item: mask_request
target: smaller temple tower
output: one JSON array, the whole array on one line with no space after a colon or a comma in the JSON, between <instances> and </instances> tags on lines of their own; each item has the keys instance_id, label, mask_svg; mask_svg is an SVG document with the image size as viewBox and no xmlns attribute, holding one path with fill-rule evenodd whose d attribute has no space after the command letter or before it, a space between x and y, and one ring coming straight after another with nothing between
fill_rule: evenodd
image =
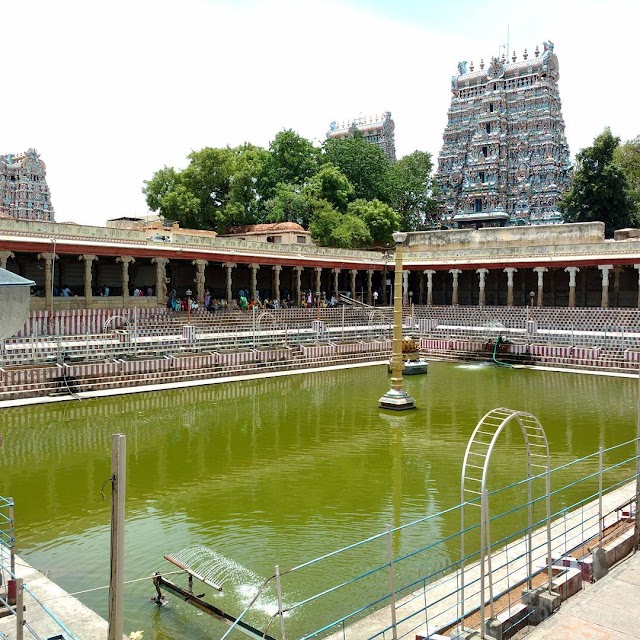
<instances>
[{"instance_id":1,"label":"smaller temple tower","mask_svg":"<svg viewBox=\"0 0 640 640\"><path fill-rule=\"evenodd\" d=\"M391 117L391 112L388 111L380 115L357 118L351 121L347 121L339 123L335 121L331 123L330 128L326 135L327 139L342 139L352 136L356 131L360 133L366 141L378 145L389 162L395 162L396 158L394 133L395 129L395 124Z\"/></svg>"},{"instance_id":2,"label":"smaller temple tower","mask_svg":"<svg viewBox=\"0 0 640 640\"><path fill-rule=\"evenodd\" d=\"M0 156L0 212L12 218L19 219L55 222L54 211L50 198L49 188L46 181L46 166L35 149L30 149L26 152L19 154L9 154Z\"/></svg>"},{"instance_id":3,"label":"smaller temple tower","mask_svg":"<svg viewBox=\"0 0 640 640\"><path fill-rule=\"evenodd\" d=\"M538 47L531 58L526 50L519 61L514 51L511 59L493 57L487 66L482 60L477 68L465 61L458 63L458 73L451 78L452 99L438 162L437 178L447 224L456 227L470 227L560 223L562 219L558 207L559 198L570 188L571 168L558 87L559 67L553 43L544 42L542 55Z\"/></svg>"}]
</instances>

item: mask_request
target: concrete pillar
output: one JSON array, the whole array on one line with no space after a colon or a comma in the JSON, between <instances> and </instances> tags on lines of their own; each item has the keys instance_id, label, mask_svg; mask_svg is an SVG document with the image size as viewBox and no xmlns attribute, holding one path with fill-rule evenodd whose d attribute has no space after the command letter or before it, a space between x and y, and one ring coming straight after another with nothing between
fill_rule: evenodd
<instances>
[{"instance_id":1,"label":"concrete pillar","mask_svg":"<svg viewBox=\"0 0 640 640\"><path fill-rule=\"evenodd\" d=\"M407 270L403 270L403 283L402 302L404 306L409 304L408 278L410 272Z\"/></svg>"},{"instance_id":2,"label":"concrete pillar","mask_svg":"<svg viewBox=\"0 0 640 640\"><path fill-rule=\"evenodd\" d=\"M372 287L372 280L373 270L368 268L367 273L367 303L368 305L372 305L373 300Z\"/></svg>"},{"instance_id":3,"label":"concrete pillar","mask_svg":"<svg viewBox=\"0 0 640 640\"><path fill-rule=\"evenodd\" d=\"M135 258L131 256L120 256L116 258L116 262L120 262L122 265L122 277L121 275L123 301L124 305L128 304L129 300L129 265L135 262Z\"/></svg>"},{"instance_id":4,"label":"concrete pillar","mask_svg":"<svg viewBox=\"0 0 640 640\"><path fill-rule=\"evenodd\" d=\"M609 271L613 269L613 265L598 265L598 269L602 272L602 285L601 308L609 308Z\"/></svg>"},{"instance_id":5,"label":"concrete pillar","mask_svg":"<svg viewBox=\"0 0 640 640\"><path fill-rule=\"evenodd\" d=\"M249 264L250 270L250 300L256 300L257 284L257 272L260 268L260 265L256 263Z\"/></svg>"},{"instance_id":6,"label":"concrete pillar","mask_svg":"<svg viewBox=\"0 0 640 640\"><path fill-rule=\"evenodd\" d=\"M612 303L614 307L620 307L620 281L623 270L621 267L616 267L613 269L614 277L614 295Z\"/></svg>"},{"instance_id":7,"label":"concrete pillar","mask_svg":"<svg viewBox=\"0 0 640 640\"><path fill-rule=\"evenodd\" d=\"M486 302L485 287L486 289L486 275L488 274L489 270L485 268L481 268L476 270L479 276L479 300L478 302L479 306L485 306Z\"/></svg>"},{"instance_id":8,"label":"concrete pillar","mask_svg":"<svg viewBox=\"0 0 640 640\"><path fill-rule=\"evenodd\" d=\"M358 269L351 269L350 272L350 291L352 299L356 300L356 278L358 273Z\"/></svg>"},{"instance_id":9,"label":"concrete pillar","mask_svg":"<svg viewBox=\"0 0 640 640\"><path fill-rule=\"evenodd\" d=\"M9 251L0 251L0 268L5 269L7 268L7 262L9 258L13 258L15 257L14 253L13 253Z\"/></svg>"},{"instance_id":10,"label":"concrete pillar","mask_svg":"<svg viewBox=\"0 0 640 640\"><path fill-rule=\"evenodd\" d=\"M98 260L96 255L83 254L85 255L78 256L78 260L84 260L84 294L87 306L91 304L93 296L92 289L92 264L94 260Z\"/></svg>"},{"instance_id":11,"label":"concrete pillar","mask_svg":"<svg viewBox=\"0 0 640 640\"><path fill-rule=\"evenodd\" d=\"M514 302L513 289L513 276L517 269L512 267L504 268L504 271L507 275L507 306L512 307Z\"/></svg>"},{"instance_id":12,"label":"concrete pillar","mask_svg":"<svg viewBox=\"0 0 640 640\"><path fill-rule=\"evenodd\" d=\"M433 305L433 276L436 270L425 270L422 272L426 275L427 281L427 299L426 303L429 307Z\"/></svg>"},{"instance_id":13,"label":"concrete pillar","mask_svg":"<svg viewBox=\"0 0 640 640\"><path fill-rule=\"evenodd\" d=\"M315 292L320 296L322 292L321 285L321 283L322 267L315 267Z\"/></svg>"},{"instance_id":14,"label":"concrete pillar","mask_svg":"<svg viewBox=\"0 0 640 640\"><path fill-rule=\"evenodd\" d=\"M545 267L536 267L532 270L537 273L537 307L543 307L544 291L544 273L549 270Z\"/></svg>"},{"instance_id":15,"label":"concrete pillar","mask_svg":"<svg viewBox=\"0 0 640 640\"><path fill-rule=\"evenodd\" d=\"M41 253L36 257L40 260L45 259L44 272L46 308L51 310L52 306L53 293L52 284L52 269L53 261L59 257L54 253Z\"/></svg>"},{"instance_id":16,"label":"concrete pillar","mask_svg":"<svg viewBox=\"0 0 640 640\"><path fill-rule=\"evenodd\" d=\"M634 264L634 268L639 271L638 272L638 294L637 307L640 308L640 264Z\"/></svg>"},{"instance_id":17,"label":"concrete pillar","mask_svg":"<svg viewBox=\"0 0 640 640\"><path fill-rule=\"evenodd\" d=\"M295 304L299 306L301 299L301 274L304 268L300 266L294 266L293 268L295 275Z\"/></svg>"},{"instance_id":18,"label":"concrete pillar","mask_svg":"<svg viewBox=\"0 0 640 640\"><path fill-rule=\"evenodd\" d=\"M232 270L237 266L236 263L229 262L225 262L222 266L226 269L226 289L227 301L230 305L233 299L232 294Z\"/></svg>"},{"instance_id":19,"label":"concrete pillar","mask_svg":"<svg viewBox=\"0 0 640 640\"><path fill-rule=\"evenodd\" d=\"M275 265L272 267L273 275L273 288L272 295L274 299L281 300L280 287L280 274L282 269L282 265Z\"/></svg>"},{"instance_id":20,"label":"concrete pillar","mask_svg":"<svg viewBox=\"0 0 640 640\"><path fill-rule=\"evenodd\" d=\"M576 299L576 274L581 270L577 267L566 267L565 272L569 273L569 300L568 307L575 307Z\"/></svg>"},{"instance_id":21,"label":"concrete pillar","mask_svg":"<svg viewBox=\"0 0 640 640\"><path fill-rule=\"evenodd\" d=\"M170 259L166 258L154 258L150 261L156 266L156 289L155 287L157 303L164 306L167 301L166 266Z\"/></svg>"},{"instance_id":22,"label":"concrete pillar","mask_svg":"<svg viewBox=\"0 0 640 640\"><path fill-rule=\"evenodd\" d=\"M338 276L341 271L342 270L338 268L334 268L332 269L333 277L333 293L338 299Z\"/></svg>"},{"instance_id":23,"label":"concrete pillar","mask_svg":"<svg viewBox=\"0 0 640 640\"><path fill-rule=\"evenodd\" d=\"M196 266L196 274L194 280L196 287L196 291L197 301L200 305L204 305L205 289L205 269L208 264L208 260L198 259L192 261L192 265Z\"/></svg>"},{"instance_id":24,"label":"concrete pillar","mask_svg":"<svg viewBox=\"0 0 640 640\"><path fill-rule=\"evenodd\" d=\"M452 287L452 306L458 306L458 275L463 272L458 269L452 269L448 271L451 273L453 278Z\"/></svg>"}]
</instances>

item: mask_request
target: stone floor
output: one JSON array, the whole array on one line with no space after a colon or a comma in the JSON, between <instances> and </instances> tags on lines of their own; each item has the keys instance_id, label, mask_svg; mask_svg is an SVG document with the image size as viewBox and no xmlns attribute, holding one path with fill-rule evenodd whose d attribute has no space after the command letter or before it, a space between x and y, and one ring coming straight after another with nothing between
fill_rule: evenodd
<instances>
[{"instance_id":1,"label":"stone floor","mask_svg":"<svg viewBox=\"0 0 640 640\"><path fill-rule=\"evenodd\" d=\"M608 575L564 603L556 613L537 627L526 636L527 640L627 640L640 637L640 552L618 564Z\"/></svg>"}]
</instances>

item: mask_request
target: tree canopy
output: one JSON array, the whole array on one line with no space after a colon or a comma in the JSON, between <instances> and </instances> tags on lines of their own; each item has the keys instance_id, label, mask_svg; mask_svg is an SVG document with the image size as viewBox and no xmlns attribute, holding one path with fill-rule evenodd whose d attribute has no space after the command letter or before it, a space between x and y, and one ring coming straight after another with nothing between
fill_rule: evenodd
<instances>
[{"instance_id":1,"label":"tree canopy","mask_svg":"<svg viewBox=\"0 0 640 640\"><path fill-rule=\"evenodd\" d=\"M607 127L594 141L593 145L582 150L576 155L576 166L571 187L560 202L560 210L565 222L583 222L600 221L605 223L605 237L613 237L614 230L635 225L634 212L634 204L624 172L614 160L614 154L620 143L620 139L612 135L611 131Z\"/></svg>"},{"instance_id":2,"label":"tree canopy","mask_svg":"<svg viewBox=\"0 0 640 640\"><path fill-rule=\"evenodd\" d=\"M636 226L640 226L640 136L617 147L614 151L614 160L624 173L627 183L629 194L633 200L634 204L634 215Z\"/></svg>"},{"instance_id":3,"label":"tree canopy","mask_svg":"<svg viewBox=\"0 0 640 640\"><path fill-rule=\"evenodd\" d=\"M189 154L187 167L180 170L165 166L144 182L143 191L150 209L158 212L166 219L179 222L183 227L214 230L222 234L237 225L292 221L310 229L315 241L323 245L346 247L362 247L389 242L393 231L397 229L409 231L425 227L429 218L429 211L435 209L431 191L432 156L425 152L417 151L394 164L389 163L379 148L358 135L344 139L330 139L320 148L290 129L277 133L267 150L248 143L235 147L215 148L207 147Z\"/></svg>"}]
</instances>

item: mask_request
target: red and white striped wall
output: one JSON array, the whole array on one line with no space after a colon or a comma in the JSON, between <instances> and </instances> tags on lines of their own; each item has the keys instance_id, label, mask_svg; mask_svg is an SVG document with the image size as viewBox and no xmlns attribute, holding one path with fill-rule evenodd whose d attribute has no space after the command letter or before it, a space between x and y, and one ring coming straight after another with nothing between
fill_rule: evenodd
<instances>
[{"instance_id":1,"label":"red and white striped wall","mask_svg":"<svg viewBox=\"0 0 640 640\"><path fill-rule=\"evenodd\" d=\"M331 355L336 353L336 346L332 344L328 345L321 345L313 346L301 345L301 351L304 356L308 358L316 358Z\"/></svg>"},{"instance_id":2,"label":"red and white striped wall","mask_svg":"<svg viewBox=\"0 0 640 640\"><path fill-rule=\"evenodd\" d=\"M421 338L419 342L419 348L422 349L432 351L446 351L451 349L451 340L445 339L439 339Z\"/></svg>"},{"instance_id":3,"label":"red and white striped wall","mask_svg":"<svg viewBox=\"0 0 640 640\"><path fill-rule=\"evenodd\" d=\"M229 352L216 352L216 364L226 366L233 366L256 361L256 351L250 350L251 351Z\"/></svg>"}]
</instances>

